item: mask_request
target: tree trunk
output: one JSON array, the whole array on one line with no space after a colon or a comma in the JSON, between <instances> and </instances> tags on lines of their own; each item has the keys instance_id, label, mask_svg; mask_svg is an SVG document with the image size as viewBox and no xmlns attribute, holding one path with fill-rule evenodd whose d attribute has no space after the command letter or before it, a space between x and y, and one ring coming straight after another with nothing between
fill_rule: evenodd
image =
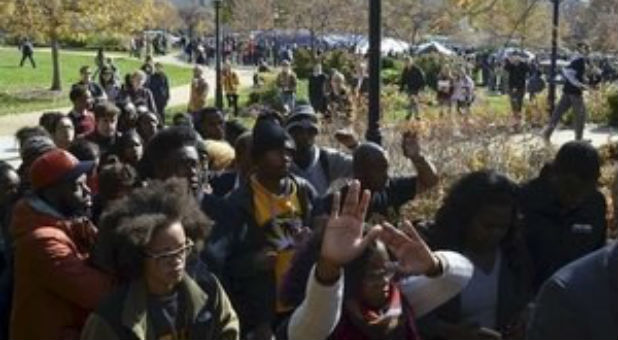
<instances>
[{"instance_id":1,"label":"tree trunk","mask_svg":"<svg viewBox=\"0 0 618 340\"><path fill-rule=\"evenodd\" d=\"M59 53L59 49L57 37L54 35L51 40L52 59L53 73L51 89L49 90L56 91L61 91L62 89L60 74Z\"/></svg>"}]
</instances>

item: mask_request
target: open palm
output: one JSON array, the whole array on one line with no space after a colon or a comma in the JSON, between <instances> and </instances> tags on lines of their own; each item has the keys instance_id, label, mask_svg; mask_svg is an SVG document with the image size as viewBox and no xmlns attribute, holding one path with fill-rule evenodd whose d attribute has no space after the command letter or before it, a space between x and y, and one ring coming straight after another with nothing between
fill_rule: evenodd
<instances>
[{"instance_id":1,"label":"open palm","mask_svg":"<svg viewBox=\"0 0 618 340\"><path fill-rule=\"evenodd\" d=\"M360 183L356 180L352 182L344 201L343 207L340 206L341 196L339 192L335 194L333 199L330 217L325 228L321 252L322 258L326 259L332 263L341 266L347 264L361 254L368 244L377 237L380 231L379 227L374 228L363 238L363 225L365 216L369 203L370 195L370 191L364 191L361 195Z\"/></svg>"},{"instance_id":2,"label":"open palm","mask_svg":"<svg viewBox=\"0 0 618 340\"><path fill-rule=\"evenodd\" d=\"M381 233L380 238L397 258L399 262L399 269L403 272L410 275L419 275L428 273L434 271L438 264L438 260L414 228L409 221L405 221L399 230L388 224L383 225L383 229Z\"/></svg>"}]
</instances>

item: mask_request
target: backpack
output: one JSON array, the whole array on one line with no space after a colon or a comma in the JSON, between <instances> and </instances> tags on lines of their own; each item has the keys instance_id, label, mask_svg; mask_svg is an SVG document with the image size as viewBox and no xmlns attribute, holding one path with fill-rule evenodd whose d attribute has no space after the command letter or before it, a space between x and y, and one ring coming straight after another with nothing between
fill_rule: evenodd
<instances>
[{"instance_id":1,"label":"backpack","mask_svg":"<svg viewBox=\"0 0 618 340\"><path fill-rule=\"evenodd\" d=\"M546 86L545 82L540 74L535 74L530 77L528 84L528 92L533 93L538 93L542 92L545 88Z\"/></svg>"}]
</instances>

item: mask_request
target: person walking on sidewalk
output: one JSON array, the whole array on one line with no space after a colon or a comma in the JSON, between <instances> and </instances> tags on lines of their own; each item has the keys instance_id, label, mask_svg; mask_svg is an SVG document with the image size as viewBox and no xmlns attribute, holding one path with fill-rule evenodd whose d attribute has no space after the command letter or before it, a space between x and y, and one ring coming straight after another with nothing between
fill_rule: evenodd
<instances>
[{"instance_id":1,"label":"person walking on sidewalk","mask_svg":"<svg viewBox=\"0 0 618 340\"><path fill-rule=\"evenodd\" d=\"M209 90L209 86L205 78L204 74L204 70L199 65L195 65L193 72L194 74L193 79L191 85L190 98L188 106L188 113L195 113L200 110L206 107L207 98Z\"/></svg>"},{"instance_id":2,"label":"person walking on sidewalk","mask_svg":"<svg viewBox=\"0 0 618 340\"><path fill-rule=\"evenodd\" d=\"M33 68L36 68L36 64L33 58L34 48L33 50L33 45L28 38L24 39L19 48L22 53L22 58L20 63L20 67L23 67L24 63L28 58Z\"/></svg>"},{"instance_id":3,"label":"person walking on sidewalk","mask_svg":"<svg viewBox=\"0 0 618 340\"><path fill-rule=\"evenodd\" d=\"M223 79L222 79L224 91L225 92L228 104L228 107L233 108L234 116L238 116L238 98L239 100L238 90L240 83L238 74L233 70L229 61L227 61L224 66L223 71Z\"/></svg>"},{"instance_id":4,"label":"person walking on sidewalk","mask_svg":"<svg viewBox=\"0 0 618 340\"><path fill-rule=\"evenodd\" d=\"M282 104L284 108L287 113L293 112L295 107L297 87L297 77L295 73L291 70L291 64L288 60L284 60L281 64L282 65L282 69L276 79L277 87L279 91Z\"/></svg>"},{"instance_id":5,"label":"person walking on sidewalk","mask_svg":"<svg viewBox=\"0 0 618 340\"><path fill-rule=\"evenodd\" d=\"M565 79L565 84L563 90L563 95L551 117L549 124L542 132L542 137L549 143L552 134L562 117L571 107L574 111L574 118L575 139L582 141L586 118L586 110L583 93L588 87L585 83L587 57L589 53L589 46L583 42L578 45L580 54L574 58L566 68L562 72Z\"/></svg>"},{"instance_id":6,"label":"person walking on sidewalk","mask_svg":"<svg viewBox=\"0 0 618 340\"><path fill-rule=\"evenodd\" d=\"M528 64L523 60L524 56L518 52L511 54L505 64L505 69L508 74L508 80L509 94L515 129L519 129L522 119L521 114L526 88L526 81L530 72Z\"/></svg>"},{"instance_id":7,"label":"person walking on sidewalk","mask_svg":"<svg viewBox=\"0 0 618 340\"><path fill-rule=\"evenodd\" d=\"M413 116L417 119L419 119L418 97L420 92L423 90L426 84L425 76L423 72L414 62L413 58L408 58L406 65L402 73L400 81L400 91L403 92L405 91L409 98L409 111L406 117L407 121Z\"/></svg>"},{"instance_id":8,"label":"person walking on sidewalk","mask_svg":"<svg viewBox=\"0 0 618 340\"><path fill-rule=\"evenodd\" d=\"M165 72L163 64L156 62L154 65L154 72L150 75L148 83L148 87L152 93L155 104L157 111L161 117L165 117L165 109L170 99L170 90L169 81L167 76Z\"/></svg>"}]
</instances>

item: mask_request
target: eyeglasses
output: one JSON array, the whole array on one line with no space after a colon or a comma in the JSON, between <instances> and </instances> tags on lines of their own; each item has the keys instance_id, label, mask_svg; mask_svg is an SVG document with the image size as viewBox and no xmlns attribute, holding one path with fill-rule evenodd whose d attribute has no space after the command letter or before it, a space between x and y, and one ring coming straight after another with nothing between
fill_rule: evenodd
<instances>
[{"instance_id":1,"label":"eyeglasses","mask_svg":"<svg viewBox=\"0 0 618 340\"><path fill-rule=\"evenodd\" d=\"M397 273L398 263L396 262L388 262L383 269L373 271L365 273L363 280L365 281L365 283L370 285L377 284L381 284L385 281L391 281Z\"/></svg>"},{"instance_id":2,"label":"eyeglasses","mask_svg":"<svg viewBox=\"0 0 618 340\"><path fill-rule=\"evenodd\" d=\"M170 263L174 261L179 259L184 260L191 252L193 248L194 244L190 239L187 239L185 245L178 249L159 253L157 254L151 253L147 251L144 252L146 257L154 260L160 263Z\"/></svg>"},{"instance_id":3,"label":"eyeglasses","mask_svg":"<svg viewBox=\"0 0 618 340\"><path fill-rule=\"evenodd\" d=\"M363 281L368 285L376 285L391 281L395 275L395 272L383 271L380 271L376 272L368 273L364 276Z\"/></svg>"}]
</instances>

